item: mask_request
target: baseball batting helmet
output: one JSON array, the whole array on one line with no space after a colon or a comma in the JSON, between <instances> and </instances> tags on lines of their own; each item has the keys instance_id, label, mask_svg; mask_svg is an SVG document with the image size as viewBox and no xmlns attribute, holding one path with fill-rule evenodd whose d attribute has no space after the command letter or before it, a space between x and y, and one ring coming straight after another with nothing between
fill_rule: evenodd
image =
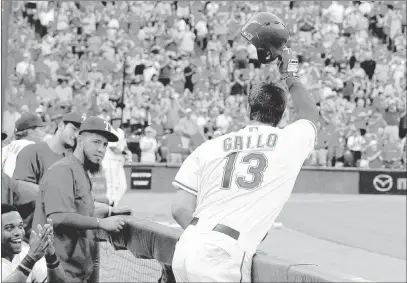
<instances>
[{"instance_id":1,"label":"baseball batting helmet","mask_svg":"<svg viewBox=\"0 0 407 283\"><path fill-rule=\"evenodd\" d=\"M251 17L247 23L243 27L241 31L242 36L255 46L257 50L258 60L263 64L273 61L280 56L290 36L287 28L277 16L271 13L265 12L260 12Z\"/></svg>"}]
</instances>

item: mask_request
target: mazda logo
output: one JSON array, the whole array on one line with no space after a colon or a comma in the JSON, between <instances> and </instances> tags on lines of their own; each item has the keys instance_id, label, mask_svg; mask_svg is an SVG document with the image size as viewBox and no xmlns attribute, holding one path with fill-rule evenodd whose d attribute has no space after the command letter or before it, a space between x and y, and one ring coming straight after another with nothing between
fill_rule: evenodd
<instances>
[{"instance_id":1,"label":"mazda logo","mask_svg":"<svg viewBox=\"0 0 407 283\"><path fill-rule=\"evenodd\" d=\"M384 174L380 174L376 176L373 181L373 185L376 190L380 192L386 192L390 191L393 186L393 179L391 176Z\"/></svg>"}]
</instances>

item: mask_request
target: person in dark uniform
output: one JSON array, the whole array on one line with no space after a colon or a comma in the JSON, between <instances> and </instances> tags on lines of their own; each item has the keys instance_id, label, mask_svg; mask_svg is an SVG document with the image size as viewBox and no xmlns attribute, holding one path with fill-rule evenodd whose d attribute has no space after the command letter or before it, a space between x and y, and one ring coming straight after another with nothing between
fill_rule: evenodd
<instances>
[{"instance_id":1,"label":"person in dark uniform","mask_svg":"<svg viewBox=\"0 0 407 283\"><path fill-rule=\"evenodd\" d=\"M112 232L118 232L124 227L125 223L121 216L113 216L102 219L96 218L95 207L90 178L88 172L94 174L100 171L100 165L104 157L108 142L118 142L118 137L111 130L111 125L100 117L89 117L82 123L77 140L77 145L72 155L67 156L50 167L43 177L40 184L40 196L37 200L33 224L45 224L47 217L51 219L54 225L54 245L58 256L65 271L68 282L99 282L99 249L95 237L95 229L100 229Z\"/></svg>"},{"instance_id":2,"label":"person in dark uniform","mask_svg":"<svg viewBox=\"0 0 407 283\"><path fill-rule=\"evenodd\" d=\"M13 179L18 180L28 185L35 186L37 191L41 179L48 168L57 161L63 158L72 151L72 147L74 146L79 127L83 119L78 113L73 112L64 116L58 127L58 128L53 137L49 140L27 145L17 155L15 168L13 174ZM25 241L28 242L31 232L34 209L32 209L31 214L25 217Z\"/></svg>"},{"instance_id":3,"label":"person in dark uniform","mask_svg":"<svg viewBox=\"0 0 407 283\"><path fill-rule=\"evenodd\" d=\"M51 139L33 144L28 145L21 150L16 159L16 166L13 175L14 179L23 181L33 183L38 185L46 170L57 161L60 160L70 153L75 145L75 141L78 131L83 119L78 113L73 112L65 115L60 123L57 130Z\"/></svg>"},{"instance_id":4,"label":"person in dark uniform","mask_svg":"<svg viewBox=\"0 0 407 283\"><path fill-rule=\"evenodd\" d=\"M15 132L12 139L9 144L2 148L2 157L1 155L2 163L2 171L10 177L12 177L16 164L16 159L20 151L27 145L42 141L45 135L44 128L43 130L44 124L40 117L36 114L27 112L22 115L15 123Z\"/></svg>"}]
</instances>

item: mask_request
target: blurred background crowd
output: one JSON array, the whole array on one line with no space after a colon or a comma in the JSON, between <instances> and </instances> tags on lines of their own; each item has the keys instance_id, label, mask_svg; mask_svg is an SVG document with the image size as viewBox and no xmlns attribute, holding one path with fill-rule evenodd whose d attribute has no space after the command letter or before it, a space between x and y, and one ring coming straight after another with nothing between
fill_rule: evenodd
<instances>
[{"instance_id":1,"label":"blurred background crowd","mask_svg":"<svg viewBox=\"0 0 407 283\"><path fill-rule=\"evenodd\" d=\"M8 52L8 68L9 80L6 93L8 105L3 108L3 129L12 140L15 122L23 112L36 112L47 124L46 132L52 134L61 115L73 110L85 115L98 115L108 120L120 118L134 161L181 163L189 153L206 140L240 129L246 122L246 97L252 85L259 81L280 79L276 64L262 65L258 62L255 48L247 43L239 34L240 27L256 12L267 11L278 15L291 31L290 46L298 55L301 65L300 78L313 95L320 112L319 133L317 146L305 165L318 166L389 168L400 168L406 165L406 5L405 1L219 1L24 1L13 1L9 27ZM282 127L295 120L296 115L290 100L285 115L279 126Z\"/></svg>"}]
</instances>

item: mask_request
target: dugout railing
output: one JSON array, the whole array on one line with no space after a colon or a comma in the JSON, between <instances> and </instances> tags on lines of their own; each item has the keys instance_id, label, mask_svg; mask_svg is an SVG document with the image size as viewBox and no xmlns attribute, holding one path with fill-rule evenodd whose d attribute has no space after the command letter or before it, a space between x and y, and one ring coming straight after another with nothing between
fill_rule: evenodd
<instances>
[{"instance_id":1,"label":"dugout railing","mask_svg":"<svg viewBox=\"0 0 407 283\"><path fill-rule=\"evenodd\" d=\"M181 229L174 228L147 220L138 218L131 216L126 216L126 228L119 233L107 233L99 230L97 237L99 239L101 247L101 282L175 282L171 267L172 259L177 241L182 232ZM345 275L320 268L318 265L304 262L300 263L294 263L258 250L253 259L252 272L252 282L356 282L354 278Z\"/></svg>"}]
</instances>

